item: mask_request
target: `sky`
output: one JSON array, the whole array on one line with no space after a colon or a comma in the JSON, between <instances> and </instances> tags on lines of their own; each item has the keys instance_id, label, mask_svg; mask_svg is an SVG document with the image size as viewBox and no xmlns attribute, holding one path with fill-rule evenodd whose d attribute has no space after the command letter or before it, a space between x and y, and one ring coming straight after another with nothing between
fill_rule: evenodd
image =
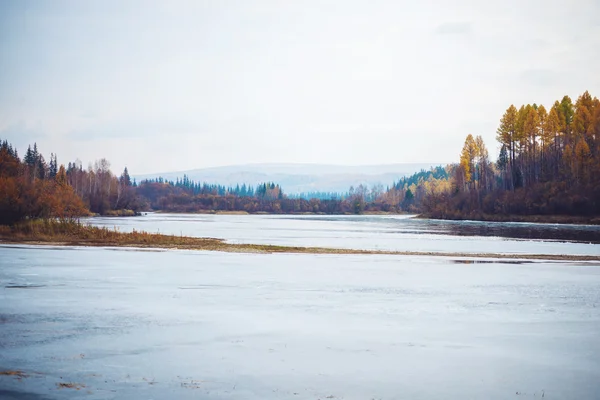
<instances>
[{"instance_id":1,"label":"sky","mask_svg":"<svg viewBox=\"0 0 600 400\"><path fill-rule=\"evenodd\" d=\"M586 90L600 97L600 0L408 1L349 0L293 1L225 0L205 1L54 1L4 0L0 2L0 139L12 142L23 156L28 144L35 142L43 154L57 153L61 164L78 159L85 165L105 157L117 172L127 165L130 173L141 174L250 163L311 163L353 165L456 161L467 134L482 135L494 159L499 148L494 138L499 119L508 106L534 103L548 105L568 94L574 100Z\"/></svg>"}]
</instances>

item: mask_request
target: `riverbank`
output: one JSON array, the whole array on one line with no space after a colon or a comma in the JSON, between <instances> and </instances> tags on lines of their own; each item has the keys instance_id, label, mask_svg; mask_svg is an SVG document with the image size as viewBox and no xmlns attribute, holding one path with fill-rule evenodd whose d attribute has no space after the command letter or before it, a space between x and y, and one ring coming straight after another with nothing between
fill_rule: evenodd
<instances>
[{"instance_id":1,"label":"riverbank","mask_svg":"<svg viewBox=\"0 0 600 400\"><path fill-rule=\"evenodd\" d=\"M550 260L563 261L600 261L600 255L536 254L471 253L459 252L399 251L366 250L319 247L310 247L229 243L222 239L156 234L140 231L122 232L104 227L98 227L87 225L74 221L39 220L29 221L12 226L0 226L0 244L16 244L66 246L116 247L196 250L243 253L257 253L326 254L381 255L426 256L480 258Z\"/></svg>"}]
</instances>

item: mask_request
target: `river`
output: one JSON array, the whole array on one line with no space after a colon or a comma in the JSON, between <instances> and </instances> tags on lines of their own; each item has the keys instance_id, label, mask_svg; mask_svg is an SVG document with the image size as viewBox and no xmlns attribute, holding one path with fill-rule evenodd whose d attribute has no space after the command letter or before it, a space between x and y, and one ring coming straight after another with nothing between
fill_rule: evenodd
<instances>
[{"instance_id":1,"label":"river","mask_svg":"<svg viewBox=\"0 0 600 400\"><path fill-rule=\"evenodd\" d=\"M93 218L88 221L95 225L118 229L122 231L143 230L148 232L190 236L223 238L232 243L247 243L298 246L312 246L375 250L422 251L469 253L559 254L600 255L600 226L523 223L508 223L465 221L449 221L417 219L410 215L342 216L237 215L167 214L150 213L142 217L120 218Z\"/></svg>"},{"instance_id":2,"label":"river","mask_svg":"<svg viewBox=\"0 0 600 400\"><path fill-rule=\"evenodd\" d=\"M0 371L22 371L26 376L0 375L0 398L7 399L414 399L512 398L577 399L598 398L600 387L600 262L557 262L528 260L526 254L599 254L597 227L464 223L417 220L394 216L201 216L153 214L138 218L92 219L93 224L198 236L221 237L233 242L302 245L376 249L511 253L524 254L520 260L368 255L244 254L196 251L0 245Z\"/></svg>"}]
</instances>

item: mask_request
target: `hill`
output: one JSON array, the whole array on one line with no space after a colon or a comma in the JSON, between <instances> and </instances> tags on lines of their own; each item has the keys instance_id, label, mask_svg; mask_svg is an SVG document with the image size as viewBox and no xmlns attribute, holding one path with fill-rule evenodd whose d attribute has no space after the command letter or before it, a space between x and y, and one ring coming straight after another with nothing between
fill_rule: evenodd
<instances>
[{"instance_id":1,"label":"hill","mask_svg":"<svg viewBox=\"0 0 600 400\"><path fill-rule=\"evenodd\" d=\"M400 178L439 164L423 163L401 163L397 164L357 166L349 166L318 164L257 164L226 166L191 170L140 175L134 177L139 180L161 177L168 180L174 180L185 175L191 180L213 184L219 184L227 186L246 183L253 185L264 182L275 182L280 184L285 193L292 194L317 191L328 192L346 192L351 186L366 185L370 187L381 184L385 187L389 186Z\"/></svg>"}]
</instances>

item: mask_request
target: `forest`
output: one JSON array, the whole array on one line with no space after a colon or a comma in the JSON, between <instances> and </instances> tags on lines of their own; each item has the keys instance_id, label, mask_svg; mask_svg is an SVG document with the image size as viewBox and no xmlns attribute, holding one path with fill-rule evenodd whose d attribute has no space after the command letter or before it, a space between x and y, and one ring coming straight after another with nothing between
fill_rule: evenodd
<instances>
[{"instance_id":1,"label":"forest","mask_svg":"<svg viewBox=\"0 0 600 400\"><path fill-rule=\"evenodd\" d=\"M554 216L558 215L584 217L591 221L600 217L600 101L586 91L573 103L569 96L565 96L547 109L544 105L529 104L518 107L510 105L500 119L497 131L497 139L500 149L496 163L490 161L488 151L481 137L467 136L457 164L450 167L449 185L441 190L429 190L419 206L427 217L453 219L504 220L520 216Z\"/></svg>"},{"instance_id":2,"label":"forest","mask_svg":"<svg viewBox=\"0 0 600 400\"><path fill-rule=\"evenodd\" d=\"M6 140L0 144L0 224L8 225L27 218L68 218L88 214L88 209L68 181L66 171L63 165L58 167L56 158L52 153L49 164L38 151L35 145L33 149L29 148L22 162L19 158L16 150Z\"/></svg>"},{"instance_id":3,"label":"forest","mask_svg":"<svg viewBox=\"0 0 600 400\"><path fill-rule=\"evenodd\" d=\"M137 182L131 179L127 167L118 177L110 169L110 163L105 159L101 159L83 168L81 161L69 162L66 167L58 162L56 154L51 154L48 163L35 144L29 147L21 161L17 151L7 140L0 141L0 224L13 224L24 219L47 218L74 218L95 214L113 216L132 216L144 211L187 212L198 212L239 211L251 213L314 213L337 214L383 211L399 211L398 204L384 201L386 196L381 187L370 190L361 185L336 198L309 198L286 196L279 184L267 182L254 186L244 184L233 187L196 182L185 176L172 182L159 178Z\"/></svg>"},{"instance_id":4,"label":"forest","mask_svg":"<svg viewBox=\"0 0 600 400\"><path fill-rule=\"evenodd\" d=\"M56 155L51 153L48 162L35 145L28 147L23 160L8 140L0 141L0 224L11 224L24 219L47 218L73 218L94 214L118 216L135 215L142 211L191 212L303 213L356 214L372 212L400 212L421 213L426 217L448 219L508 220L529 216L575 216L597 221L600 214L600 101L585 91L574 104L568 95L547 108L542 105L529 104L518 107L510 105L499 120L497 139L500 150L496 162L492 162L482 137L469 134L460 153L458 163L420 171L410 176L401 178L385 189L380 185L369 188L363 185L349 188L347 193L310 193L288 196L276 182L266 182L255 186L243 184L230 187L192 181L186 175L171 182L160 178L137 182L131 179L127 168L118 176L112 173L108 160L102 158L85 168L79 160L60 166Z\"/></svg>"}]
</instances>

